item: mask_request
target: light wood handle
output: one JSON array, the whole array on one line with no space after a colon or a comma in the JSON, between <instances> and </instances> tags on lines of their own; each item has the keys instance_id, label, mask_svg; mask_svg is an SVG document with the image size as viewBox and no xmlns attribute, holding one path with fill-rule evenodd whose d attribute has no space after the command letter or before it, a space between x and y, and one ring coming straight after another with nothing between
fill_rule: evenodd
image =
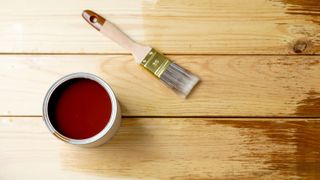
<instances>
[{"instance_id":1,"label":"light wood handle","mask_svg":"<svg viewBox=\"0 0 320 180\"><path fill-rule=\"evenodd\" d=\"M82 14L83 18L92 26L103 34L108 37L112 40L117 43L125 49L129 50L133 55L135 59L136 63L140 64L146 55L150 52L151 48L151 47L143 45L137 43L131 39L117 27L113 24L98 14L90 10L84 10Z\"/></svg>"},{"instance_id":2,"label":"light wood handle","mask_svg":"<svg viewBox=\"0 0 320 180\"><path fill-rule=\"evenodd\" d=\"M83 11L82 15L85 20L96 29L105 35L118 44L125 49L126 49L133 53L134 47L135 45L136 47L136 42L135 42L131 39L117 27L113 24L98 14L90 10L87 10Z\"/></svg>"},{"instance_id":3,"label":"light wood handle","mask_svg":"<svg viewBox=\"0 0 320 180\"><path fill-rule=\"evenodd\" d=\"M134 53L134 47L138 44L131 39L117 27L113 24L109 22L106 21L103 25L100 31L103 34L107 36L112 40L118 44L125 49L131 51L129 52Z\"/></svg>"}]
</instances>

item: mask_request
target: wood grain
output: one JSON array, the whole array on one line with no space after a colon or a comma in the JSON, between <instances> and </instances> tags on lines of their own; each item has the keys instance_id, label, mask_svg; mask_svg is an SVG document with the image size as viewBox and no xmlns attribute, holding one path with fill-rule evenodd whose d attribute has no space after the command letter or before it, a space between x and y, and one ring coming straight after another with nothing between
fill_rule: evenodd
<instances>
[{"instance_id":1,"label":"wood grain","mask_svg":"<svg viewBox=\"0 0 320 180\"><path fill-rule=\"evenodd\" d=\"M47 55L41 56L28 55L14 56L8 56L2 55L0 59L0 115L41 115L43 99L47 90L56 80L67 74L81 71L96 74L108 82L117 94L125 116L255 116L292 116L313 117L320 116L320 70L320 59L316 56L194 56L168 56L182 66L198 75L202 81L186 100L178 96L142 68L135 64L131 56L121 55L110 55L106 56L100 55L62 56L58 55L54 56Z\"/></svg>"},{"instance_id":2,"label":"wood grain","mask_svg":"<svg viewBox=\"0 0 320 180\"><path fill-rule=\"evenodd\" d=\"M60 0L54 1L29 0L27 1L6 1L1 3L0 20L0 40L3 44L0 48L0 53L128 53L124 49L102 36L93 29L82 19L81 14L84 9L91 9L97 11L119 26L135 40L154 46L164 53L177 54L297 54L320 54L320 18L319 14L320 4L317 0L247 0L240 3L236 0L202 0L198 1L182 0L126 1L128 0L84 1L73 0L65 1Z\"/></svg>"},{"instance_id":3,"label":"wood grain","mask_svg":"<svg viewBox=\"0 0 320 180\"><path fill-rule=\"evenodd\" d=\"M290 179L303 178L316 179L320 178L320 144L318 139L320 135L320 119L252 119L240 118L235 119L193 118L142 118L124 119L119 131L109 143L97 148L79 148L61 142L49 133L40 117L2 117L0 121L0 176L1 180L30 179L83 179L87 178L98 179L105 177L112 179L197 179L251 179L255 178L272 179Z\"/></svg>"}]
</instances>

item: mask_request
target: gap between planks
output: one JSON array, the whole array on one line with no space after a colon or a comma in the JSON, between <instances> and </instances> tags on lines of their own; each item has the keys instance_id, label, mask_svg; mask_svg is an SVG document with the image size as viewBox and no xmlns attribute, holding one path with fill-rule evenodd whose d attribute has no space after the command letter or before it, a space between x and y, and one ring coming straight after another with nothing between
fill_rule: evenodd
<instances>
[{"instance_id":1,"label":"gap between planks","mask_svg":"<svg viewBox=\"0 0 320 180\"><path fill-rule=\"evenodd\" d=\"M134 119L138 118L145 119L143 118L162 119L168 118L177 119L211 119L225 121L223 120L237 119L241 120L242 119L250 120L254 121L258 119L264 120L269 119L274 121L283 120L285 121L290 120L300 120L298 119L305 120L303 119L312 120L320 120L320 117L293 117L285 116L281 117L277 116L278 117L266 116L248 116L250 117L242 116L122 116L122 119ZM43 116L39 115L0 115L0 118L40 118Z\"/></svg>"},{"instance_id":2,"label":"gap between planks","mask_svg":"<svg viewBox=\"0 0 320 180\"><path fill-rule=\"evenodd\" d=\"M287 56L295 56L293 57L300 56L309 56L320 57L320 54L235 54L237 53L232 54L228 54L210 53L198 53L200 54L194 53L165 53L161 52L165 55L172 56L170 55L179 56L282 56L280 57ZM100 56L104 55L108 56L109 55L131 55L131 53L45 53L47 52L41 53L33 53L25 52L17 53L1 52L0 55L20 56L27 55L41 56L43 55L62 56L69 55L71 56L76 55L74 56L81 55L85 55L83 56L90 55L98 55L96 56L102 55Z\"/></svg>"}]
</instances>

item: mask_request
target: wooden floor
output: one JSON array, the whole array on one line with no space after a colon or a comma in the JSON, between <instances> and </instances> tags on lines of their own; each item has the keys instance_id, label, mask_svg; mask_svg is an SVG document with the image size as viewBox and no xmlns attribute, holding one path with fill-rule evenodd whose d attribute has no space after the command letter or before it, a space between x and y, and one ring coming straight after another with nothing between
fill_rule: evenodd
<instances>
[{"instance_id":1,"label":"wooden floor","mask_svg":"<svg viewBox=\"0 0 320 180\"><path fill-rule=\"evenodd\" d=\"M0 175L0 180L41 179L234 179L320 179L320 2L316 0L193 0L160 0L138 1L123 0L87 1L61 1L20 0L2 2L0 14ZM117 94L123 113L123 119L120 130L110 142L98 148L79 148L61 142L50 134L40 117L44 95L53 82L63 76L74 72L88 72L98 75L110 84ZM134 63L132 56L126 51L97 32L82 19L81 14L84 9L91 9L101 14L116 24L125 32L138 41L153 46L182 66L198 75L202 81L187 99L182 99Z\"/></svg>"}]
</instances>

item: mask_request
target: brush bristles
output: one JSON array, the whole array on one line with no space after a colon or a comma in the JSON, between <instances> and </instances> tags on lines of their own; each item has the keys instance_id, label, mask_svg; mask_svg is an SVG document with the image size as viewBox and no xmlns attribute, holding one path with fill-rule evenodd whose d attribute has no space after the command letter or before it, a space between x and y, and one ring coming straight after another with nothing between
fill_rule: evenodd
<instances>
[{"instance_id":1,"label":"brush bristles","mask_svg":"<svg viewBox=\"0 0 320 180\"><path fill-rule=\"evenodd\" d=\"M188 71L184 69L178 65L174 63L171 63L163 73L160 77L160 78L165 84L176 92L186 98L196 84L199 82L199 78Z\"/></svg>"}]
</instances>

